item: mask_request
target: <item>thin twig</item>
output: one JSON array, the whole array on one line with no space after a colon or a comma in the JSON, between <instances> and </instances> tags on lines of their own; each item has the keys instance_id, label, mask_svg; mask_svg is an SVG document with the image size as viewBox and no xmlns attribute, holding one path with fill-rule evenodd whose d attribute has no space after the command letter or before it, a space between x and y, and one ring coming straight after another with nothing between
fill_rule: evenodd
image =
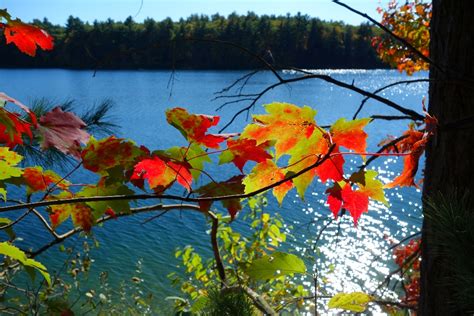
<instances>
[{"instance_id":1,"label":"thin twig","mask_svg":"<svg viewBox=\"0 0 474 316\"><path fill-rule=\"evenodd\" d=\"M226 125L218 131L221 133L226 129L243 113L248 113L263 96L268 92L280 86L305 80L314 79L319 79L331 83L335 85L355 92L378 101L394 109L416 121L420 121L424 119L424 116L408 108L402 106L390 100L373 93L369 92L351 84L340 81L328 75L318 74L307 74L295 78L283 79L277 82L268 86L258 93L257 97L251 98L250 104L236 112ZM232 103L236 103L240 100L233 100ZM249 98L245 98L247 101Z\"/></svg>"},{"instance_id":2,"label":"thin twig","mask_svg":"<svg viewBox=\"0 0 474 316\"><path fill-rule=\"evenodd\" d=\"M48 196L60 183L64 181L69 177L82 166L82 161L78 164L69 172L63 177L51 186L45 193L41 200L45 200Z\"/></svg>"},{"instance_id":3,"label":"thin twig","mask_svg":"<svg viewBox=\"0 0 474 316\"><path fill-rule=\"evenodd\" d=\"M229 91L240 82L243 81L244 81L244 83L240 89L241 92L242 90L242 88L246 83L252 77L260 71L262 70L255 70L253 71L248 73L237 79L229 85L225 87L219 91L214 93L216 95L225 93Z\"/></svg>"},{"instance_id":4,"label":"thin twig","mask_svg":"<svg viewBox=\"0 0 474 316\"><path fill-rule=\"evenodd\" d=\"M398 116L380 115L372 115L371 118L373 119L386 120L390 121L395 120L412 120L414 119L410 116Z\"/></svg>"},{"instance_id":5,"label":"thin twig","mask_svg":"<svg viewBox=\"0 0 474 316\"><path fill-rule=\"evenodd\" d=\"M132 215L159 210L165 211L174 210L181 210L185 209L192 210L202 213L201 209L198 205L188 204L175 204L169 205L157 204L155 205L147 206L135 208L130 209L130 212L126 213L120 213L112 215L107 215L100 218L96 221L96 225L97 224L103 223L115 218L131 216ZM66 239L71 237L74 235L83 231L82 227L77 227L61 235L57 235L57 238L33 252L30 252L30 257L33 258L47 250L53 246L62 242Z\"/></svg>"},{"instance_id":6,"label":"thin twig","mask_svg":"<svg viewBox=\"0 0 474 316\"><path fill-rule=\"evenodd\" d=\"M48 231L52 234L55 239L61 239L61 236L56 233L54 229L50 226L46 219L40 214L40 212L33 208L30 208L30 210L33 214L37 216Z\"/></svg>"},{"instance_id":7,"label":"thin twig","mask_svg":"<svg viewBox=\"0 0 474 316\"><path fill-rule=\"evenodd\" d=\"M18 218L11 222L0 227L0 230L4 230L9 228L15 225L25 218L30 212L30 210L28 210L20 216Z\"/></svg>"},{"instance_id":8,"label":"thin twig","mask_svg":"<svg viewBox=\"0 0 474 316\"><path fill-rule=\"evenodd\" d=\"M395 82L382 87L377 89L372 92L373 94L377 94L389 88L393 87L397 85L404 84L408 85L409 84L423 82L430 82L430 79L415 79L413 80L404 80ZM361 102L360 106L359 107L353 116L353 119L356 119L358 115L364 106L366 102L371 98L369 97L365 97Z\"/></svg>"}]
</instances>

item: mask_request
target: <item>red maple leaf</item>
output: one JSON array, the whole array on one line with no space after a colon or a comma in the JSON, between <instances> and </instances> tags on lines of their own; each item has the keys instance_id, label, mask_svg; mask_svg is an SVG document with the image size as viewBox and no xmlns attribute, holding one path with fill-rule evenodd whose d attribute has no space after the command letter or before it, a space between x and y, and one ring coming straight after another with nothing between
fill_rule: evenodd
<instances>
[{"instance_id":1,"label":"red maple leaf","mask_svg":"<svg viewBox=\"0 0 474 316\"><path fill-rule=\"evenodd\" d=\"M263 162L273 157L270 154L266 152L265 148L268 147L268 141L257 146L257 141L253 139L239 139L235 140L229 139L227 141L227 151L223 152L220 157L220 163L225 163L230 159L241 172L247 161L254 161L258 163Z\"/></svg>"},{"instance_id":2,"label":"red maple leaf","mask_svg":"<svg viewBox=\"0 0 474 316\"><path fill-rule=\"evenodd\" d=\"M328 195L327 202L331 211L336 219L337 219L338 215L343 203L341 191L342 191L338 183L335 183L334 186L326 190L326 193L330 193Z\"/></svg>"},{"instance_id":3,"label":"red maple leaf","mask_svg":"<svg viewBox=\"0 0 474 316\"><path fill-rule=\"evenodd\" d=\"M162 192L168 188L175 180L189 191L191 190L191 184L193 179L189 169L189 165L185 163L170 161L163 157L154 156L150 159L145 159L136 164L134 170L131 180L146 179L151 189L153 189L158 192Z\"/></svg>"},{"instance_id":4,"label":"red maple leaf","mask_svg":"<svg viewBox=\"0 0 474 316\"><path fill-rule=\"evenodd\" d=\"M414 130L412 126L403 134L407 137L401 141L399 145L402 152L409 152L409 155L405 156L404 161L404 167L401 174L390 183L384 186L387 188L392 188L396 186L414 186L418 188L418 185L415 183L414 178L417 172L419 164L419 160L425 149L426 144L431 137L436 133L438 122L437 118L429 114L426 110L423 101L423 111L426 115L424 120L425 124L424 129L421 131Z\"/></svg>"},{"instance_id":5,"label":"red maple leaf","mask_svg":"<svg viewBox=\"0 0 474 316\"><path fill-rule=\"evenodd\" d=\"M408 152L412 150L414 144L423 138L424 132L416 130L411 127L403 133L404 138L392 146L385 148L384 152L389 153L393 152L402 153ZM377 144L380 146L384 146L388 144L394 140L394 137L390 137Z\"/></svg>"},{"instance_id":6,"label":"red maple leaf","mask_svg":"<svg viewBox=\"0 0 474 316\"><path fill-rule=\"evenodd\" d=\"M7 44L14 43L18 48L22 52L30 56L34 57L36 54L37 46L44 50L49 50L53 49L53 37L45 31L38 27L24 23L19 20L15 20L10 22L4 26L4 34Z\"/></svg>"},{"instance_id":7,"label":"red maple leaf","mask_svg":"<svg viewBox=\"0 0 474 316\"><path fill-rule=\"evenodd\" d=\"M32 139L31 124L23 120L18 113L12 113L0 107L0 143L5 143L8 147L12 148L19 144L23 144L23 135L27 136Z\"/></svg>"},{"instance_id":8,"label":"red maple leaf","mask_svg":"<svg viewBox=\"0 0 474 316\"><path fill-rule=\"evenodd\" d=\"M31 126L36 127L37 123L36 116L26 105L0 91L0 143L4 143L11 148L15 147L16 145L23 144L23 136L25 135L32 139ZM31 119L31 123L21 118L20 114L10 112L1 106L7 102L13 103L27 113Z\"/></svg>"},{"instance_id":9,"label":"red maple leaf","mask_svg":"<svg viewBox=\"0 0 474 316\"><path fill-rule=\"evenodd\" d=\"M329 207L333 214L335 218L337 218L340 210L342 208L346 209L350 214L353 219L355 226L357 226L357 223L362 213L368 212L369 198L368 192L359 190L353 190L350 184L345 184L343 188L337 183L334 186L326 190L326 193L329 193L327 201Z\"/></svg>"},{"instance_id":10,"label":"red maple leaf","mask_svg":"<svg viewBox=\"0 0 474 316\"><path fill-rule=\"evenodd\" d=\"M343 173L344 175L343 166L345 161L342 155L340 155L339 147L337 145L332 152L330 157L326 159L323 163L316 168L316 172L319 177L323 183L330 179L334 181L339 181L343 179ZM328 145L324 142L318 143L323 146L327 147L327 150L320 152L327 152L329 149Z\"/></svg>"},{"instance_id":11,"label":"red maple leaf","mask_svg":"<svg viewBox=\"0 0 474 316\"><path fill-rule=\"evenodd\" d=\"M247 126L242 133L242 138L255 139L259 145L264 142L271 141L275 142L275 155L278 160L283 154L290 154L290 150L300 147L307 139L311 137L316 127L316 123L314 119L316 111L307 106L301 107L292 104L275 102L264 106L267 114L257 115L253 115L253 119L254 123Z\"/></svg>"},{"instance_id":12,"label":"red maple leaf","mask_svg":"<svg viewBox=\"0 0 474 316\"><path fill-rule=\"evenodd\" d=\"M94 220L91 208L84 203L72 203L70 204L53 205L49 207L50 219L52 224L53 230L70 217L71 217L74 227L81 226L87 233L91 230ZM55 196L49 196L48 198L49 200L69 198L73 198L74 194L70 192L64 191L59 194Z\"/></svg>"},{"instance_id":13,"label":"red maple leaf","mask_svg":"<svg viewBox=\"0 0 474 316\"><path fill-rule=\"evenodd\" d=\"M341 193L343 201L343 207L348 210L352 217L354 222L355 226L357 226L358 219L360 218L361 214L368 211L369 198L367 194L363 192L357 190L353 190L350 184L346 184Z\"/></svg>"},{"instance_id":14,"label":"red maple leaf","mask_svg":"<svg viewBox=\"0 0 474 316\"><path fill-rule=\"evenodd\" d=\"M9 102L14 104L20 108L28 114L31 120L31 122L36 128L37 122L36 115L35 115L33 111L32 111L25 105L21 102L16 99L9 96L2 92L0 92L0 101Z\"/></svg>"}]
</instances>

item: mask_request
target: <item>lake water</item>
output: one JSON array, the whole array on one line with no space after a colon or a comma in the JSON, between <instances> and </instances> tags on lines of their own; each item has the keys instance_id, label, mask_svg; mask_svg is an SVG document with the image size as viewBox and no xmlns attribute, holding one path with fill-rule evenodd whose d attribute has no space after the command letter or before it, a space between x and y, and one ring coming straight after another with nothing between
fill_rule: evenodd
<instances>
[{"instance_id":1,"label":"lake water","mask_svg":"<svg viewBox=\"0 0 474 316\"><path fill-rule=\"evenodd\" d=\"M177 71L170 86L170 71L99 71L94 78L92 71L51 70L0 70L1 91L26 103L44 97L58 102L71 99L75 100L78 111L107 98L112 99L116 105L113 112L113 119L121 128L117 135L130 138L152 149L162 149L186 143L178 131L166 123L164 112L167 108L179 106L187 108L189 112L221 115L221 122L227 122L237 110L247 103L229 105L219 112L214 111L223 101L211 101L215 93L246 73L241 71ZM389 209L377 203L370 204L369 214L363 214L356 229L348 215L330 224L320 240L321 245L316 267L327 282L328 292L360 290L371 292L392 267L389 239L399 240L421 230L420 192L414 188L386 190L390 205ZM157 220L142 224L151 215L142 215L108 222L104 227L94 228L94 235L100 243L100 248L91 250L94 261L90 284L95 285L97 272L107 270L113 285L122 280L128 281L133 274L137 260L141 258L145 289L161 297L178 293L170 285L166 274L176 270L177 260L173 255L175 248L191 244L204 255L210 256L208 226L202 216L190 213L170 212ZM272 90L260 100L252 113L262 113L262 104L278 101L311 106L318 110L317 121L320 125L330 124L340 117L350 118L364 97L319 80L308 80ZM288 223L296 227L292 232L296 239L290 247L307 255L311 244L330 217L330 212L325 205L324 185L316 183L307 190L305 201L301 201L293 190L287 196L281 209L271 197L266 212L279 212ZM330 70L321 72L370 91L395 81L410 79L394 70ZM421 101L427 94L427 83L417 83L409 85L400 85L385 91L381 95L421 113ZM376 151L378 142L388 135L400 135L407 127L408 121L375 121L367 127L369 151ZM32 248L48 240L42 226L33 218L28 218L17 231ZM384 182L394 178L401 169L401 160L381 158L371 166L378 170ZM243 93L257 92L276 80L270 72L264 72L250 79ZM359 117L365 117L374 114L399 114L380 103L369 100ZM62 257L55 248L38 258L52 271L59 269ZM243 115L227 131L240 131L248 121ZM247 224L238 219L233 225L239 230L245 230ZM426 72L414 75L411 79L428 77ZM73 179L82 180L91 175L79 174ZM230 168L224 179L238 171ZM78 242L72 239L67 244L72 245ZM304 278L303 283L309 287L310 283ZM285 76L292 77L292 73L284 72ZM354 167L360 162L353 161Z\"/></svg>"}]
</instances>

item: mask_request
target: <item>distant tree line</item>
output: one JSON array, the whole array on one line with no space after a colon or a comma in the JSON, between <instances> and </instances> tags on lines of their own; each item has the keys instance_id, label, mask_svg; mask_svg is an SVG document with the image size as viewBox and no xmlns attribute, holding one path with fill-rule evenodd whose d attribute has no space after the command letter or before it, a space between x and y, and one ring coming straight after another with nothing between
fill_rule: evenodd
<instances>
[{"instance_id":1,"label":"distant tree line","mask_svg":"<svg viewBox=\"0 0 474 316\"><path fill-rule=\"evenodd\" d=\"M55 37L55 49L51 52L41 53L37 59L20 54L12 45L1 45L0 50L0 67L48 67L102 69L247 69L259 66L256 60L238 49L214 43L197 41L192 39L208 39L233 42L262 56L277 67L292 66L303 68L381 68L386 66L379 61L374 50L371 46L371 39L376 31L370 24L363 24L357 26L347 25L342 22L327 22L301 14L290 16L258 15L250 12L245 15L231 14L227 17L216 14L211 16L201 15L193 15L175 22L169 18L159 22L148 17L143 23L136 23L131 16L123 22L116 22L111 19L101 22L85 23L78 18L70 16L65 26L54 25L46 19L33 21L35 24L45 29Z\"/></svg>"}]
</instances>

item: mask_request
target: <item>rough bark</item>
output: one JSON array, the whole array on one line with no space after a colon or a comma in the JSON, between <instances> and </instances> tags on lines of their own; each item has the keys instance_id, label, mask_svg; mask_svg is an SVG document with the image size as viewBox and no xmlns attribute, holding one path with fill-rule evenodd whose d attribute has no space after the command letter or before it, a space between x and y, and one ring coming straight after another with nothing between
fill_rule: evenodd
<instances>
[{"instance_id":1,"label":"rough bark","mask_svg":"<svg viewBox=\"0 0 474 316\"><path fill-rule=\"evenodd\" d=\"M474 113L474 0L433 0L433 15L431 23L431 45L430 49L431 59L445 71L440 71L432 66L430 70L430 79L435 80L430 83L429 96L429 112L438 118L441 126L436 136L427 147L424 190L423 195L425 199L438 191L447 195L454 188L460 191L469 190L474 193L474 131L472 119ZM421 286L420 315L461 315L466 313L453 304L453 290L445 284L450 277L447 267L449 263L449 258L443 258L443 252L435 241L436 232L431 229L430 219L425 218L423 226L422 238L423 246L423 259L421 271ZM461 124L451 124L470 117Z\"/></svg>"}]
</instances>

